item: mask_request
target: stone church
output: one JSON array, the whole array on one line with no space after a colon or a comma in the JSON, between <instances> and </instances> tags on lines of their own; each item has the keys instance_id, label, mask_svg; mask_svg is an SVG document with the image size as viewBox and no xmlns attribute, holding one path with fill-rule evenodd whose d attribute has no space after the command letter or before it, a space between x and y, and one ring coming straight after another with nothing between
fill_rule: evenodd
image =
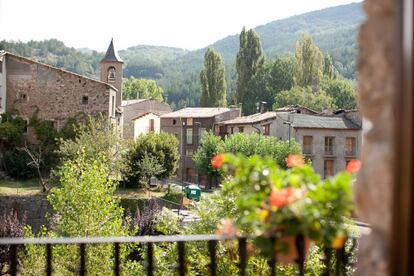
<instances>
[{"instance_id":1,"label":"stone church","mask_svg":"<svg viewBox=\"0 0 414 276\"><path fill-rule=\"evenodd\" d=\"M106 53L100 64L100 81L39 62L28 58L4 51L0 51L0 114L6 112L12 112L28 120L36 113L39 119L50 121L56 129L62 128L68 119L83 114L91 115L99 113L106 114L113 124L118 125L122 130L122 80L123 74L122 69L123 63L114 48L113 41L111 41Z\"/></svg>"}]
</instances>

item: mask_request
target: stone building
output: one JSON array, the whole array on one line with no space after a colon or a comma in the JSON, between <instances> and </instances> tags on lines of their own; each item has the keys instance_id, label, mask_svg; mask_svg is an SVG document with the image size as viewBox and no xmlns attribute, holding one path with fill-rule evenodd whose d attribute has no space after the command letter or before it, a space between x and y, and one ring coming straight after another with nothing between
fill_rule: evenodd
<instances>
[{"instance_id":1,"label":"stone building","mask_svg":"<svg viewBox=\"0 0 414 276\"><path fill-rule=\"evenodd\" d=\"M14 112L28 121L36 113L39 119L49 121L57 129L61 129L69 118L82 114L93 114L102 113L107 115L114 124L122 125L122 114L120 110L122 94L121 88L122 82L122 63L115 52L112 41L105 56L101 62L101 80L96 80L24 57L4 51L0 52L0 113L9 112Z\"/></svg>"},{"instance_id":2,"label":"stone building","mask_svg":"<svg viewBox=\"0 0 414 276\"><path fill-rule=\"evenodd\" d=\"M200 144L200 139L205 132L216 130L219 122L232 119L240 116L240 108L205 108L185 108L174 112L161 115L161 130L175 135L179 142L180 161L180 165L177 172L177 176L179 180L183 180L189 182L203 182L203 178L199 176L192 158L197 149Z\"/></svg>"},{"instance_id":3,"label":"stone building","mask_svg":"<svg viewBox=\"0 0 414 276\"><path fill-rule=\"evenodd\" d=\"M310 115L313 113L297 109L284 108L277 112L265 112L237 118L218 123L219 132L215 134L222 136L229 135L240 132L247 133L251 133L255 132L263 135L274 136L281 140L295 139L300 144L307 160L311 161L314 168L321 176L325 177L333 175L340 171L344 170L348 161L352 159L359 159L362 141L362 124L358 111L353 111L349 112L345 111L338 111L329 116L315 115Z\"/></svg>"},{"instance_id":4,"label":"stone building","mask_svg":"<svg viewBox=\"0 0 414 276\"><path fill-rule=\"evenodd\" d=\"M147 133L151 127L151 122L154 122L154 127L159 129L159 123L160 119L159 116L171 112L172 110L168 104L160 102L156 100L146 99L139 99L133 100L122 101L123 125L123 138L129 139L136 138L139 134L143 133ZM149 116L149 114L153 114Z\"/></svg>"}]
</instances>

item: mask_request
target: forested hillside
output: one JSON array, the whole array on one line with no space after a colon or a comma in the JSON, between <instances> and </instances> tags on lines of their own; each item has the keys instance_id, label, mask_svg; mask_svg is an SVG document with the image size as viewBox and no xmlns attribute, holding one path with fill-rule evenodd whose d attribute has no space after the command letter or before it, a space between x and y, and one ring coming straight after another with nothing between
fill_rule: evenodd
<instances>
[{"instance_id":1,"label":"forested hillside","mask_svg":"<svg viewBox=\"0 0 414 276\"><path fill-rule=\"evenodd\" d=\"M361 2L312 12L272 22L255 28L259 36L268 59L278 56L287 55L294 52L296 42L302 33L309 33L321 50L332 55L334 65L341 75L352 80L357 76L355 67L357 51L357 29L364 19ZM203 63L203 57L207 48L191 51L170 47L138 45L118 52L125 62L124 73L126 77L146 78L153 79L164 89L168 100L175 108L198 105L200 97L200 87L199 76ZM46 63L85 75L97 77L99 72L99 61L104 54L88 49L76 49L65 46L63 42L52 39L44 41L32 41L25 43L20 42L0 41L0 48L42 61ZM209 46L215 48L222 56L225 64L228 93L228 99L230 103L234 94L236 77L235 70L235 59L239 46L238 34L220 40Z\"/></svg>"}]
</instances>

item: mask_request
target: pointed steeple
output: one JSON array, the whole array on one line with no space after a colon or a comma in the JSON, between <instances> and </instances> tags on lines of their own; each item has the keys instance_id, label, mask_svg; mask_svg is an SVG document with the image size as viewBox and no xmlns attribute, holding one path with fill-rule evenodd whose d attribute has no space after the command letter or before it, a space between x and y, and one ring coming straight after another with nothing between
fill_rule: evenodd
<instances>
[{"instance_id":1,"label":"pointed steeple","mask_svg":"<svg viewBox=\"0 0 414 276\"><path fill-rule=\"evenodd\" d=\"M113 38L112 38L109 46L104 57L101 61L102 62L122 62L123 64L123 61L119 56L117 52L115 50L113 44Z\"/></svg>"}]
</instances>

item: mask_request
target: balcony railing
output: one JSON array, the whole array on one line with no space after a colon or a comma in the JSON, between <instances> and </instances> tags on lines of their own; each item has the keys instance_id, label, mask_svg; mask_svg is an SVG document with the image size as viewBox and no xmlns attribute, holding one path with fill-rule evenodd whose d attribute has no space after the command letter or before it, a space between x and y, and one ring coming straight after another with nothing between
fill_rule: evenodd
<instances>
[{"instance_id":1,"label":"balcony railing","mask_svg":"<svg viewBox=\"0 0 414 276\"><path fill-rule=\"evenodd\" d=\"M17 254L18 246L30 244L35 245L44 245L46 248L45 252L46 256L45 271L45 275L52 275L53 269L52 265L53 253L53 245L60 245L67 244L78 245L80 254L79 263L79 275L86 275L88 269L86 265L86 249L88 245L101 244L113 244L114 255L113 272L116 276L121 275L120 252L120 244L134 243L141 244L146 244L147 263L146 268L147 275L154 275L156 268L154 265L154 256L153 245L157 243L177 243L177 248L178 262L177 271L180 276L186 275L186 266L185 243L205 241L208 245L209 257L210 261L209 265L210 275L217 275L217 270L216 249L218 242L228 240L237 240L239 260L238 265L239 271L239 275L246 275L246 271L248 258L247 249L247 241L255 237L233 237L222 235L188 235L186 236L176 235L174 236L151 236L129 237L95 237L73 238L4 238L0 239L0 247L10 246L9 262L11 275L18 275L18 265ZM347 265L353 265L348 261L357 244L357 238L353 237L348 239L351 244L340 249L325 248L323 261L326 268L323 275L346 275ZM304 275L305 254L304 252L304 236L297 236L295 244L299 256L296 261L300 275ZM271 275L276 275L277 258L273 251L272 257L267 261L270 267ZM269 242L274 245L277 241L276 238L269 238ZM336 256L332 259L333 254Z\"/></svg>"}]
</instances>

